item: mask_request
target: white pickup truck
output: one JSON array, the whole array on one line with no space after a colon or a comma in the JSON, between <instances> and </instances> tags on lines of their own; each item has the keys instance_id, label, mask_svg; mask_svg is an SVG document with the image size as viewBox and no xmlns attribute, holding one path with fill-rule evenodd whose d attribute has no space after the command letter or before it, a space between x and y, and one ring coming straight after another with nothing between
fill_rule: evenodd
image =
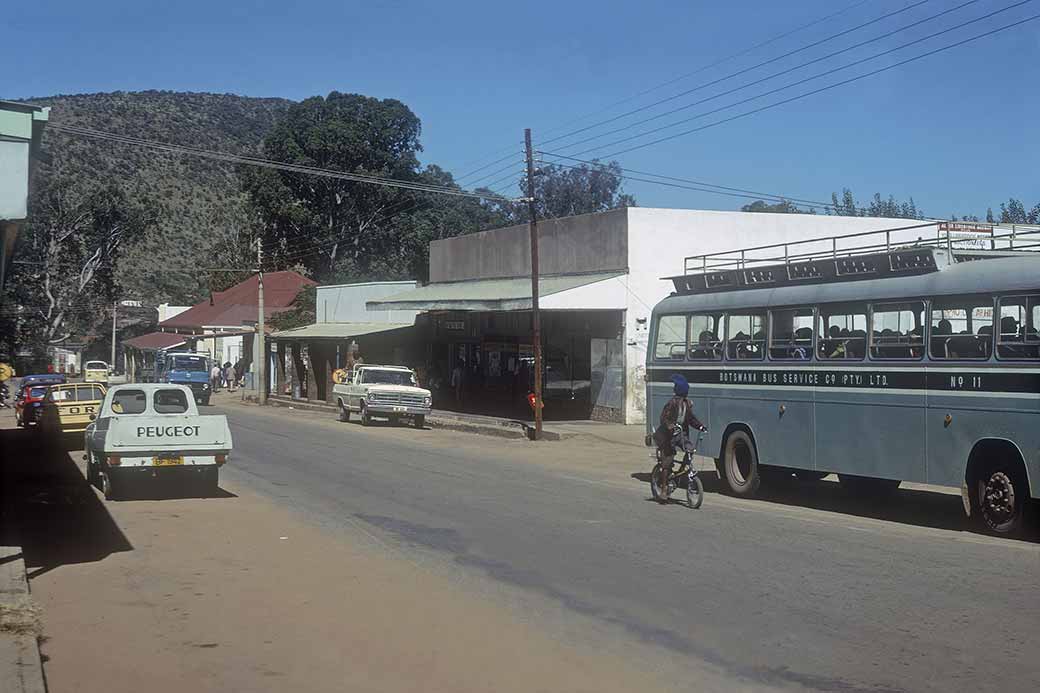
<instances>
[{"instance_id":1,"label":"white pickup truck","mask_svg":"<svg viewBox=\"0 0 1040 693\"><path fill-rule=\"evenodd\" d=\"M334 385L333 393L337 406L340 421L348 421L351 413L359 413L362 425L368 425L373 417L387 418L393 424L403 417L409 417L417 428L424 428L426 415L430 412L432 404L431 392L418 386L414 372L405 366L367 365L355 367L349 382Z\"/></svg>"},{"instance_id":2,"label":"white pickup truck","mask_svg":"<svg viewBox=\"0 0 1040 693\"><path fill-rule=\"evenodd\" d=\"M225 415L199 415L193 393L187 386L170 384L130 384L115 386L107 391L98 413L86 428L84 449L89 483L100 484L107 500L119 498L130 480L180 477L199 482L208 495L217 489L220 467L225 464L232 449L232 438Z\"/></svg>"}]
</instances>

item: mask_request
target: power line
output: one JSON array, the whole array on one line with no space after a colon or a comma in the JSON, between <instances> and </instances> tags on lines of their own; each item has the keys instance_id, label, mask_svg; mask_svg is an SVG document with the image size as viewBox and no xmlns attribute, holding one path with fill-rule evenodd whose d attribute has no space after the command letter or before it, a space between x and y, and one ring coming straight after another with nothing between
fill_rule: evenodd
<instances>
[{"instance_id":1,"label":"power line","mask_svg":"<svg viewBox=\"0 0 1040 693\"><path fill-rule=\"evenodd\" d=\"M558 136L542 142L543 145L548 144L615 121L682 97L699 90L712 86L762 67L779 61L796 54L800 53L889 18L908 11L925 3L930 0L919 0L914 3L900 9L889 12L868 21L767 60L676 94L610 118Z\"/></svg>"},{"instance_id":2,"label":"power line","mask_svg":"<svg viewBox=\"0 0 1040 693\"><path fill-rule=\"evenodd\" d=\"M966 0L968 1L928 17L842 49L727 90L612 130L592 135L583 139L562 145L563 150L636 127L720 98L790 73L887 38L979 2L979 0ZM987 15L979 19L918 39L867 58L821 73L750 98L752 100L795 86L891 53L926 40L942 33L946 33L991 16ZM672 126L667 125L660 128L665 129ZM729 106L740 105L741 101ZM694 89L685 93L690 93L698 89Z\"/></svg>"},{"instance_id":3,"label":"power line","mask_svg":"<svg viewBox=\"0 0 1040 693\"><path fill-rule=\"evenodd\" d=\"M870 77L966 44L984 38L1038 19L1040 15L1034 15L1023 19L903 60L893 64L844 80L729 117L638 145L604 155L603 158L610 158L668 141L752 115ZM638 135L597 147L578 153L580 155L643 136L650 133ZM702 114L680 122L687 122L706 114ZM1024 0L1020 5L1033 0Z\"/></svg>"},{"instance_id":4,"label":"power line","mask_svg":"<svg viewBox=\"0 0 1040 693\"><path fill-rule=\"evenodd\" d=\"M499 199L496 196L410 181L366 174L351 173L321 168L275 161L258 157L251 157L220 152L182 145L176 145L56 123L51 123L47 129L61 131L69 134L94 138L155 149L178 154L186 154L228 162L350 181L354 182L407 189L433 193L481 199Z\"/></svg>"},{"instance_id":5,"label":"power line","mask_svg":"<svg viewBox=\"0 0 1040 693\"><path fill-rule=\"evenodd\" d=\"M702 191L726 195L742 193L734 196L749 198L766 199L796 203L817 207L829 208L834 206L833 202L823 202L814 200L721 185L690 179L619 167L620 172L642 176L649 176L669 181L708 188L712 188L717 190L706 189ZM577 162L590 166L608 168L603 162L585 160L550 152L538 152L541 154ZM574 166L557 162L550 162L550 164L579 170L581 166ZM627 176L622 176L627 179L655 183L659 181L645 181Z\"/></svg>"},{"instance_id":6,"label":"power line","mask_svg":"<svg viewBox=\"0 0 1040 693\"><path fill-rule=\"evenodd\" d=\"M619 105L629 102L682 80L758 50L799 32L839 16L869 2L869 0L859 0L842 9L784 32L773 37L710 63L704 65L689 72L632 95L606 105L596 110L545 130L546 133L553 133L594 116L604 113ZM485 157L480 157L467 162L463 167L466 168L485 159ZM479 170L504 160L504 157L486 165ZM495 156L508 150L502 149L488 156Z\"/></svg>"}]
</instances>

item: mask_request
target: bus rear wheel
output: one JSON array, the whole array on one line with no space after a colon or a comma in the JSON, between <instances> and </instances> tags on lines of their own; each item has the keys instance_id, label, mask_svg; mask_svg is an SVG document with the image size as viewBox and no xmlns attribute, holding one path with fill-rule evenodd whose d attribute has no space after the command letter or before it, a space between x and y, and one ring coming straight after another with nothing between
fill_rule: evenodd
<instances>
[{"instance_id":1,"label":"bus rear wheel","mask_svg":"<svg viewBox=\"0 0 1040 693\"><path fill-rule=\"evenodd\" d=\"M748 431L741 429L735 429L727 436L723 450L723 462L726 479L731 490L736 496L749 497L756 493L761 483L761 473L759 468L757 450L755 444Z\"/></svg>"},{"instance_id":2,"label":"bus rear wheel","mask_svg":"<svg viewBox=\"0 0 1040 693\"><path fill-rule=\"evenodd\" d=\"M971 495L972 515L978 518L983 528L994 534L1008 536L1019 535L1025 528L1028 505L1030 501L1028 486L1022 473L1012 465L997 464L976 475Z\"/></svg>"}]
</instances>

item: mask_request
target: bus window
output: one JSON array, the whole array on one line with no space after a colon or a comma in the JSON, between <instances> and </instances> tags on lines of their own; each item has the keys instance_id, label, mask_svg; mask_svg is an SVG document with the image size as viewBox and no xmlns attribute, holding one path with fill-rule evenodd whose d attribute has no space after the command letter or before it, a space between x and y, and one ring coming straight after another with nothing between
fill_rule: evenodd
<instances>
[{"instance_id":1,"label":"bus window","mask_svg":"<svg viewBox=\"0 0 1040 693\"><path fill-rule=\"evenodd\" d=\"M738 360L760 360L764 358L765 336L765 313L754 312L756 313L729 314L727 324L727 358Z\"/></svg>"},{"instance_id":2,"label":"bus window","mask_svg":"<svg viewBox=\"0 0 1040 693\"><path fill-rule=\"evenodd\" d=\"M1040 359L1040 295L1022 296L1001 297L999 302L1000 308L1000 315L997 345L997 357L1004 359Z\"/></svg>"},{"instance_id":3,"label":"bus window","mask_svg":"<svg viewBox=\"0 0 1040 693\"><path fill-rule=\"evenodd\" d=\"M813 350L813 329L814 317L812 308L798 308L789 310L773 311L771 315L770 342L770 359L783 359L806 360L811 358Z\"/></svg>"},{"instance_id":4,"label":"bus window","mask_svg":"<svg viewBox=\"0 0 1040 693\"><path fill-rule=\"evenodd\" d=\"M932 300L930 328L930 346L929 351L931 359L988 359L991 353L993 333L993 313L992 298L985 296L970 296L968 297L941 297Z\"/></svg>"},{"instance_id":5,"label":"bus window","mask_svg":"<svg viewBox=\"0 0 1040 693\"><path fill-rule=\"evenodd\" d=\"M874 304L872 314L870 356L875 359L920 359L923 353L924 303L920 301L883 304Z\"/></svg>"},{"instance_id":6,"label":"bus window","mask_svg":"<svg viewBox=\"0 0 1040 693\"><path fill-rule=\"evenodd\" d=\"M687 317L678 315L667 315L659 318L655 344L655 359L667 359L680 360L684 359L687 349L686 341L687 331Z\"/></svg>"},{"instance_id":7,"label":"bus window","mask_svg":"<svg viewBox=\"0 0 1040 693\"><path fill-rule=\"evenodd\" d=\"M710 314L694 314L689 317L689 358L693 360L720 360L722 356L722 342L721 337L722 313L714 313Z\"/></svg>"},{"instance_id":8,"label":"bus window","mask_svg":"<svg viewBox=\"0 0 1040 693\"><path fill-rule=\"evenodd\" d=\"M867 340L867 304L851 304L849 305L828 305L819 307L819 334L817 356L821 359L838 359L861 360L865 357Z\"/></svg>"}]
</instances>

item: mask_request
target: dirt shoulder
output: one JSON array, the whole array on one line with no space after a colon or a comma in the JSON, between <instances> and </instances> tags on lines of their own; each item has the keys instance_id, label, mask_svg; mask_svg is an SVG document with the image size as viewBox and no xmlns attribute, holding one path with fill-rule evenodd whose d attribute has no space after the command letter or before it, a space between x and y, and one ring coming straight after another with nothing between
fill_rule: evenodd
<instances>
[{"instance_id":1,"label":"dirt shoulder","mask_svg":"<svg viewBox=\"0 0 1040 693\"><path fill-rule=\"evenodd\" d=\"M228 497L171 499L105 504L132 547L97 561L56 566L33 579L33 591L43 611L45 665L50 691L242 691L408 690L441 691L620 691L669 688L637 659L628 661L544 631L518 613L420 566L309 526L268 500L225 484Z\"/></svg>"}]
</instances>

